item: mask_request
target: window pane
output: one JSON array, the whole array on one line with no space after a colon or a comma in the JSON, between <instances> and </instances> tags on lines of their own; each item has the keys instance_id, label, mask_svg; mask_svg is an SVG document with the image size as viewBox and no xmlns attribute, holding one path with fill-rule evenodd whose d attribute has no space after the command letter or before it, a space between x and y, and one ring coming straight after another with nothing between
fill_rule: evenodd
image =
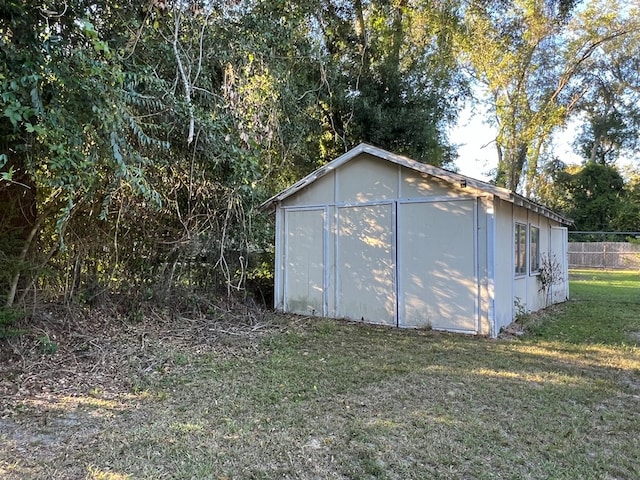
<instances>
[{"instance_id":1,"label":"window pane","mask_svg":"<svg viewBox=\"0 0 640 480\"><path fill-rule=\"evenodd\" d=\"M526 225L517 223L515 225L515 263L515 275L524 275L526 272Z\"/></svg>"},{"instance_id":2,"label":"window pane","mask_svg":"<svg viewBox=\"0 0 640 480\"><path fill-rule=\"evenodd\" d=\"M530 269L531 273L537 273L540 269L540 231L538 227L531 226L530 239L530 254L531 262Z\"/></svg>"}]
</instances>

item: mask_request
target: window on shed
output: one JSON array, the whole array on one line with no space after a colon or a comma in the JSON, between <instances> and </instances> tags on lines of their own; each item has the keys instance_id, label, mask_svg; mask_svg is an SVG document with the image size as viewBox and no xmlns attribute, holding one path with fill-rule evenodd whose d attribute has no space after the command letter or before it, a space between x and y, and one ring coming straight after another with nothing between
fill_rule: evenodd
<instances>
[{"instance_id":1,"label":"window on shed","mask_svg":"<svg viewBox=\"0 0 640 480\"><path fill-rule=\"evenodd\" d=\"M534 226L530 226L530 273L538 273L540 270L540 231L539 227Z\"/></svg>"},{"instance_id":2,"label":"window on shed","mask_svg":"<svg viewBox=\"0 0 640 480\"><path fill-rule=\"evenodd\" d=\"M526 275L526 224L515 223L515 262L515 275Z\"/></svg>"}]
</instances>

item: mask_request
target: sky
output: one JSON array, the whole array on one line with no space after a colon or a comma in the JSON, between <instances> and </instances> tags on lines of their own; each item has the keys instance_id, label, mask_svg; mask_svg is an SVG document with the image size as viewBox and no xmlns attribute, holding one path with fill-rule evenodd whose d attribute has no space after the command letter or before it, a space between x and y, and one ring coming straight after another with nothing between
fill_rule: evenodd
<instances>
[{"instance_id":1,"label":"sky","mask_svg":"<svg viewBox=\"0 0 640 480\"><path fill-rule=\"evenodd\" d=\"M471 107L466 107L461 113L457 124L450 132L450 142L457 146L458 157L455 163L459 173L472 178L486 181L492 179L488 172L497 167L497 155L495 146L492 142L496 134L496 129L485 123L486 113L479 110L474 112Z\"/></svg>"}]
</instances>

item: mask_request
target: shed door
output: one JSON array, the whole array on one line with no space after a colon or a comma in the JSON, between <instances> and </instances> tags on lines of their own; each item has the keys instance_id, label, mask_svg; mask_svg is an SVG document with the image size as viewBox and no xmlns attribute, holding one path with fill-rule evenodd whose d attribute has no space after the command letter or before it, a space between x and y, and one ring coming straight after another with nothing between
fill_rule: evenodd
<instances>
[{"instance_id":1,"label":"shed door","mask_svg":"<svg viewBox=\"0 0 640 480\"><path fill-rule=\"evenodd\" d=\"M314 315L325 315L325 240L325 211L323 207L318 209L292 210L285 210L285 230L286 234L284 250L285 254L284 285L284 310L289 312Z\"/></svg>"},{"instance_id":2,"label":"shed door","mask_svg":"<svg viewBox=\"0 0 640 480\"><path fill-rule=\"evenodd\" d=\"M339 207L338 212L337 245L337 313L339 317L390 325L396 325L396 303L394 273L394 209L392 203L360 206Z\"/></svg>"},{"instance_id":3,"label":"shed door","mask_svg":"<svg viewBox=\"0 0 640 480\"><path fill-rule=\"evenodd\" d=\"M479 292L476 269L476 202L472 200L458 201L443 201L424 203L399 203L398 208L398 320L401 327L428 327L476 333L478 329L477 301Z\"/></svg>"},{"instance_id":4,"label":"shed door","mask_svg":"<svg viewBox=\"0 0 640 480\"><path fill-rule=\"evenodd\" d=\"M558 262L562 269L563 280L560 283L552 285L551 290L551 301L553 304L566 301L569 295L568 268L567 240L568 232L566 227L552 227L551 230L550 255Z\"/></svg>"}]
</instances>

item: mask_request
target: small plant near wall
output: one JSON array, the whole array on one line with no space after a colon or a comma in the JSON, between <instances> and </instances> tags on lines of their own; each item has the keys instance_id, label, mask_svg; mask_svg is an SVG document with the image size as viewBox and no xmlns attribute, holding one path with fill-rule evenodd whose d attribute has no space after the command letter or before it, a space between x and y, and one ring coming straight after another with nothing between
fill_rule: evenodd
<instances>
[{"instance_id":1,"label":"small plant near wall","mask_svg":"<svg viewBox=\"0 0 640 480\"><path fill-rule=\"evenodd\" d=\"M526 305L522 300L520 297L515 297L514 304L515 317L515 321L517 322L521 321L526 318L528 314L527 310Z\"/></svg>"},{"instance_id":2,"label":"small plant near wall","mask_svg":"<svg viewBox=\"0 0 640 480\"><path fill-rule=\"evenodd\" d=\"M519 337L525 334L526 327L526 323L529 317L529 313L527 310L526 303L519 297L515 297L513 305L514 317L513 322L506 326L501 327L500 332L500 336L505 338L514 337Z\"/></svg>"},{"instance_id":3,"label":"small plant near wall","mask_svg":"<svg viewBox=\"0 0 640 480\"><path fill-rule=\"evenodd\" d=\"M539 286L539 291L543 293L545 300L545 307L549 306L550 301L551 287L556 284L560 284L564 280L563 271L561 266L555 255L549 255L543 254L541 260L539 275L537 276L540 287Z\"/></svg>"}]
</instances>

